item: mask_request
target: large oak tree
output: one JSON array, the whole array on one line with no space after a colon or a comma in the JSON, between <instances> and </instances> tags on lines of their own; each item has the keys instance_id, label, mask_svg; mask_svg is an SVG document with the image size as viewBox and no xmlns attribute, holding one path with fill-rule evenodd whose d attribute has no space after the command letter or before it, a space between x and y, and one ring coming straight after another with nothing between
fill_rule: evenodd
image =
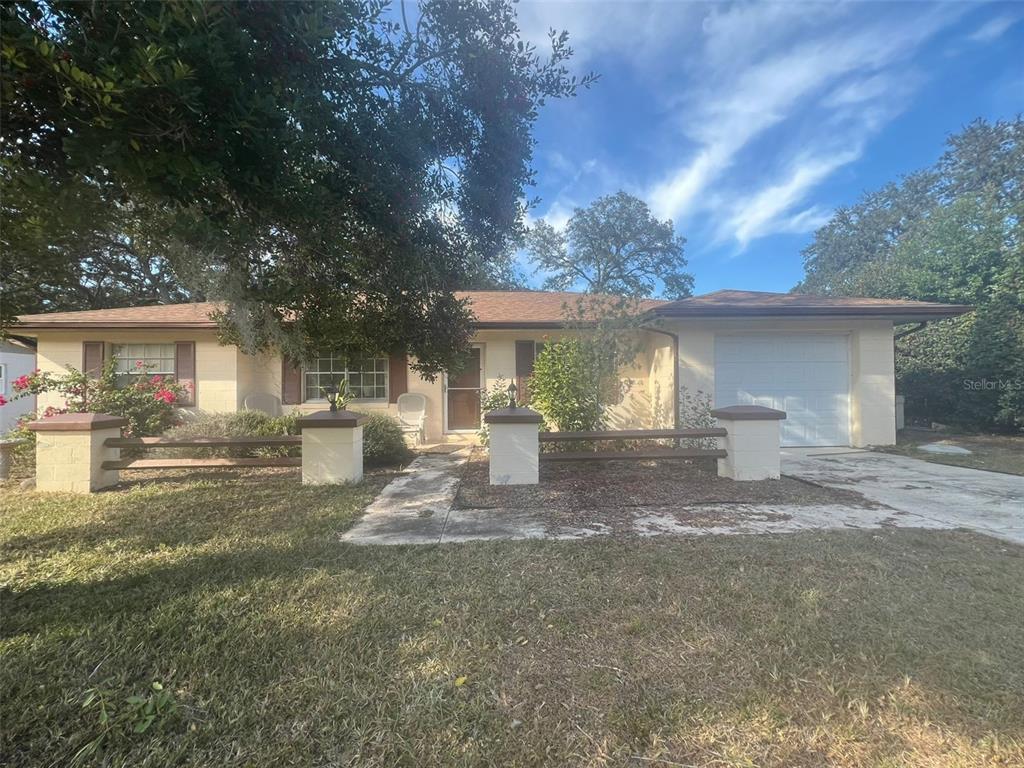
<instances>
[{"instance_id":1,"label":"large oak tree","mask_svg":"<svg viewBox=\"0 0 1024 768\"><path fill-rule=\"evenodd\" d=\"M107 261L110 272L157 257L174 285L152 288L151 299L167 300L184 288L231 301L224 324L246 348L274 342L290 354L305 356L320 344L359 351L406 349L428 375L447 367L469 338L468 314L450 291L500 271L521 232L524 190L531 180L532 126L546 98L571 96L594 76L577 81L565 68L571 54L565 33L551 35L551 49L542 54L520 38L512 3L477 0L425 0L414 9L375 1L303 2L67 2L40 0L2 6L2 173L4 318L44 305L57 307L64 288L88 280L87 265Z\"/></svg>"},{"instance_id":2,"label":"large oak tree","mask_svg":"<svg viewBox=\"0 0 1024 768\"><path fill-rule=\"evenodd\" d=\"M621 190L615 194L599 198L585 208L576 208L563 229L559 229L542 219L531 228L526 237L526 249L537 270L545 275L544 287L556 290L580 288L590 293L637 297L648 297L658 293L671 298L682 298L692 294L693 276L685 271L686 261L683 255L685 238L676 235L672 220L662 221L653 216L645 202Z\"/></svg>"}]
</instances>

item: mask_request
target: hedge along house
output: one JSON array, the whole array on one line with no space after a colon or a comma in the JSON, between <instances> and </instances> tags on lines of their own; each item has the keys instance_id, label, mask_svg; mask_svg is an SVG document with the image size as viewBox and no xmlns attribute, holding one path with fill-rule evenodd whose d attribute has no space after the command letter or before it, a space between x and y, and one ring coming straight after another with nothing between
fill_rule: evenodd
<instances>
[{"instance_id":1,"label":"hedge along house","mask_svg":"<svg viewBox=\"0 0 1024 768\"><path fill-rule=\"evenodd\" d=\"M783 427L783 445L881 445L895 443L894 324L924 322L965 313L969 307L899 300L847 299L737 291L722 291L674 302L648 300L642 305L649 321L638 333L641 351L629 370L623 370L624 397L608 414L610 428L657 428L675 425L679 387L709 394L715 407L742 404L764 405L788 412ZM307 412L326 408L320 386L344 379L356 396L354 410L395 412L398 395L419 392L427 398L426 441L467 441L479 427L481 395L502 379L515 381L521 392L526 388L536 354L544 343L565 333L563 307L579 294L535 291L470 291L457 294L468 300L476 321L470 362L459 375L426 381L411 370L404 355L346 360L325 350L307 365L299 367L271 352L250 356L234 346L220 344L212 313L219 305L201 303L30 315L19 318L17 333L36 337L38 368L57 373L72 367L94 372L110 357L125 377L133 376L138 360L152 372L172 375L193 387L194 399L185 406L199 411L228 412L243 409L247 396L265 393L279 398L285 411ZM64 405L49 395L39 396L38 408Z\"/></svg>"}]
</instances>

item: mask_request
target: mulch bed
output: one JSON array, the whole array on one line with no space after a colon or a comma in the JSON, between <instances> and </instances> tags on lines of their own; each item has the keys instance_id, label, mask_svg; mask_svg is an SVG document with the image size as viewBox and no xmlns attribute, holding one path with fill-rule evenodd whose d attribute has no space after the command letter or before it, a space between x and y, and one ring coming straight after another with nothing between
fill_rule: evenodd
<instances>
[{"instance_id":1,"label":"mulch bed","mask_svg":"<svg viewBox=\"0 0 1024 768\"><path fill-rule=\"evenodd\" d=\"M476 448L465 466L454 506L461 509L497 508L520 509L540 509L570 513L580 510L687 506L707 504L844 505L871 508L878 506L857 492L823 487L785 476L779 480L739 482L719 477L713 460L598 461L541 463L539 486L490 486L488 478L488 456L484 449Z\"/></svg>"}]
</instances>

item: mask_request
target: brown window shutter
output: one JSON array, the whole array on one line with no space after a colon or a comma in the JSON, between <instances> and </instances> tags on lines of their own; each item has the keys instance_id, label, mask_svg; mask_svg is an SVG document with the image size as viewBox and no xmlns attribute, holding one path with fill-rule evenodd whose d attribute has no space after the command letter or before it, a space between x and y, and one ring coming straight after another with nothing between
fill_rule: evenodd
<instances>
[{"instance_id":1,"label":"brown window shutter","mask_svg":"<svg viewBox=\"0 0 1024 768\"><path fill-rule=\"evenodd\" d=\"M399 396L408 391L408 367L406 354L402 353L389 355L389 373L388 380L389 402L396 403Z\"/></svg>"},{"instance_id":2,"label":"brown window shutter","mask_svg":"<svg viewBox=\"0 0 1024 768\"><path fill-rule=\"evenodd\" d=\"M180 404L187 406L192 406L196 404L196 376L195 343L191 341L175 342L175 377L178 382L186 387L187 392Z\"/></svg>"},{"instance_id":3,"label":"brown window shutter","mask_svg":"<svg viewBox=\"0 0 1024 768\"><path fill-rule=\"evenodd\" d=\"M101 375L104 362L105 351L104 342L98 341L84 341L82 344L82 372L93 378L97 378Z\"/></svg>"},{"instance_id":4,"label":"brown window shutter","mask_svg":"<svg viewBox=\"0 0 1024 768\"><path fill-rule=\"evenodd\" d=\"M282 404L301 404L302 400L302 369L293 359L286 357L282 357Z\"/></svg>"},{"instance_id":5,"label":"brown window shutter","mask_svg":"<svg viewBox=\"0 0 1024 768\"><path fill-rule=\"evenodd\" d=\"M515 341L515 371L517 395L517 401L521 404L528 402L529 398L529 380L533 373L535 356L535 342L531 340Z\"/></svg>"}]
</instances>

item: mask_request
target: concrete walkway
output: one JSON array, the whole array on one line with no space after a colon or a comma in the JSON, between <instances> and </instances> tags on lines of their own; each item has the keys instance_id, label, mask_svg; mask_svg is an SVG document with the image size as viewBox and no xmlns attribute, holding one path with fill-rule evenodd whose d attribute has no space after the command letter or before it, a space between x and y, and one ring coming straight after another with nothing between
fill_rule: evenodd
<instances>
[{"instance_id":1,"label":"concrete walkway","mask_svg":"<svg viewBox=\"0 0 1024 768\"><path fill-rule=\"evenodd\" d=\"M668 507L637 507L623 510L630 533L640 536L779 533L834 529L870 529L884 526L937 529L966 528L1024 545L1024 478L930 463L899 456L847 449L788 449L783 452L783 473L818 484L855 490L882 506L874 509L836 505L801 506L794 505L709 504ZM341 536L344 541L356 544L432 544L497 539L578 539L611 534L613 529L600 522L603 511L595 509L590 516L582 509L575 519L595 522L574 527L549 528L549 517L540 509L452 509L462 465L468 460L470 448L446 454L427 454L416 459L403 474L386 486L355 525Z\"/></svg>"},{"instance_id":2,"label":"concrete walkway","mask_svg":"<svg viewBox=\"0 0 1024 768\"><path fill-rule=\"evenodd\" d=\"M459 470L469 457L471 448L467 447L447 453L429 453L419 456L395 479L388 484L368 507L364 516L351 528L342 535L342 540L360 544L440 543L452 503L458 490Z\"/></svg>"}]
</instances>

